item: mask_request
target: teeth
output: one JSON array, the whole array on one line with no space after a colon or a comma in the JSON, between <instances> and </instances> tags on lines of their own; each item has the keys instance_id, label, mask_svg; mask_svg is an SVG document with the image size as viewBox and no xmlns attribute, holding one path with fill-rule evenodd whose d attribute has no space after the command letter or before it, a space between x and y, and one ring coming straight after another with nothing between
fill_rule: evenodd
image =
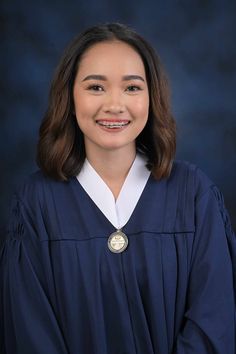
<instances>
[{"instance_id":1,"label":"teeth","mask_svg":"<svg viewBox=\"0 0 236 354\"><path fill-rule=\"evenodd\" d=\"M98 123L101 127L102 126L113 129L118 128L124 127L125 126L129 124L129 122L114 122L110 123L112 122L101 121L97 121L97 125Z\"/></svg>"}]
</instances>

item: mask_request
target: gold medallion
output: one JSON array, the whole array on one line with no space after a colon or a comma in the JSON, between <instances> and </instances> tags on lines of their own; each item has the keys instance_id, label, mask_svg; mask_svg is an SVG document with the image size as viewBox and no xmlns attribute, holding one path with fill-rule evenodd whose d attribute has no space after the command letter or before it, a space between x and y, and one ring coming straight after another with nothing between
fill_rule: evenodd
<instances>
[{"instance_id":1,"label":"gold medallion","mask_svg":"<svg viewBox=\"0 0 236 354\"><path fill-rule=\"evenodd\" d=\"M128 244L128 239L127 237L122 231L118 230L117 231L111 234L108 239L108 246L111 252L116 253L120 253L122 252L127 248Z\"/></svg>"}]
</instances>

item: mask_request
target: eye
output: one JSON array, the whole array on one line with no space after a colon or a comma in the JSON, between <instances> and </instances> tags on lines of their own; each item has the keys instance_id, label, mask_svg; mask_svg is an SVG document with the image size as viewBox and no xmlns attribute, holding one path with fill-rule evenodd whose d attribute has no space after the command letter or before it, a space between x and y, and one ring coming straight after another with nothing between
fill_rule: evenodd
<instances>
[{"instance_id":1,"label":"eye","mask_svg":"<svg viewBox=\"0 0 236 354\"><path fill-rule=\"evenodd\" d=\"M91 84L93 85L89 85L87 89L88 90L99 92L100 92L104 91L103 87L101 85L95 84Z\"/></svg>"},{"instance_id":2,"label":"eye","mask_svg":"<svg viewBox=\"0 0 236 354\"><path fill-rule=\"evenodd\" d=\"M131 92L136 92L142 90L141 87L140 87L136 85L129 85L126 89L126 91Z\"/></svg>"}]
</instances>

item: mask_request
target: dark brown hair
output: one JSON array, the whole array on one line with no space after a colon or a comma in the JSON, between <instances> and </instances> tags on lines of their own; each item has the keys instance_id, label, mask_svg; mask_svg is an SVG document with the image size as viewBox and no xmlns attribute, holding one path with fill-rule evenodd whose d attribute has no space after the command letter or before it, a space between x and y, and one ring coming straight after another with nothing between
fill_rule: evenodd
<instances>
[{"instance_id":1,"label":"dark brown hair","mask_svg":"<svg viewBox=\"0 0 236 354\"><path fill-rule=\"evenodd\" d=\"M130 45L138 52L142 59L144 64L148 85L150 100L149 115L147 124L136 140L136 146L138 151L146 155L148 160L147 166L151 170L154 177L158 179L169 176L176 148L176 133L175 122L171 114L170 107L169 93L167 80L159 59L153 48L139 35L135 31L124 25L117 23L109 23L111 24L100 25L90 28L78 36L69 46L66 50L58 66L51 86L47 111L41 125L37 153L37 162L39 166L46 175L58 180L66 180L70 177L78 174L86 158L83 135L77 123L74 112L73 93L73 86L78 67L81 57L88 48L97 43L105 41L120 40Z\"/></svg>"}]
</instances>

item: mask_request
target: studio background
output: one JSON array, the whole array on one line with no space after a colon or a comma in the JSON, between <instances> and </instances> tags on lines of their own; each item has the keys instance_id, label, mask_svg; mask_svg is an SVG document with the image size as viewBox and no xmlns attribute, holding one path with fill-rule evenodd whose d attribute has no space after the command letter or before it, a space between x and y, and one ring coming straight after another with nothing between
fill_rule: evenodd
<instances>
[{"instance_id":1,"label":"studio background","mask_svg":"<svg viewBox=\"0 0 236 354\"><path fill-rule=\"evenodd\" d=\"M236 1L153 1L96 0L88 1L56 1L2 0L0 6L1 70L0 89L1 93L0 118L0 129L1 133L0 146L1 169L0 180L1 191L0 198L0 223L2 231L6 222L12 195L17 185L21 183L27 175L36 170L35 156L39 125L46 109L49 87L55 67L65 47L72 38L89 26L99 23L116 21L130 25L151 42L159 54L168 74L172 90L172 109L178 125L178 139L177 158L191 161L199 166L218 186L224 195L226 204L229 211L234 229L236 229L236 101L235 93L236 75Z\"/></svg>"}]
</instances>

